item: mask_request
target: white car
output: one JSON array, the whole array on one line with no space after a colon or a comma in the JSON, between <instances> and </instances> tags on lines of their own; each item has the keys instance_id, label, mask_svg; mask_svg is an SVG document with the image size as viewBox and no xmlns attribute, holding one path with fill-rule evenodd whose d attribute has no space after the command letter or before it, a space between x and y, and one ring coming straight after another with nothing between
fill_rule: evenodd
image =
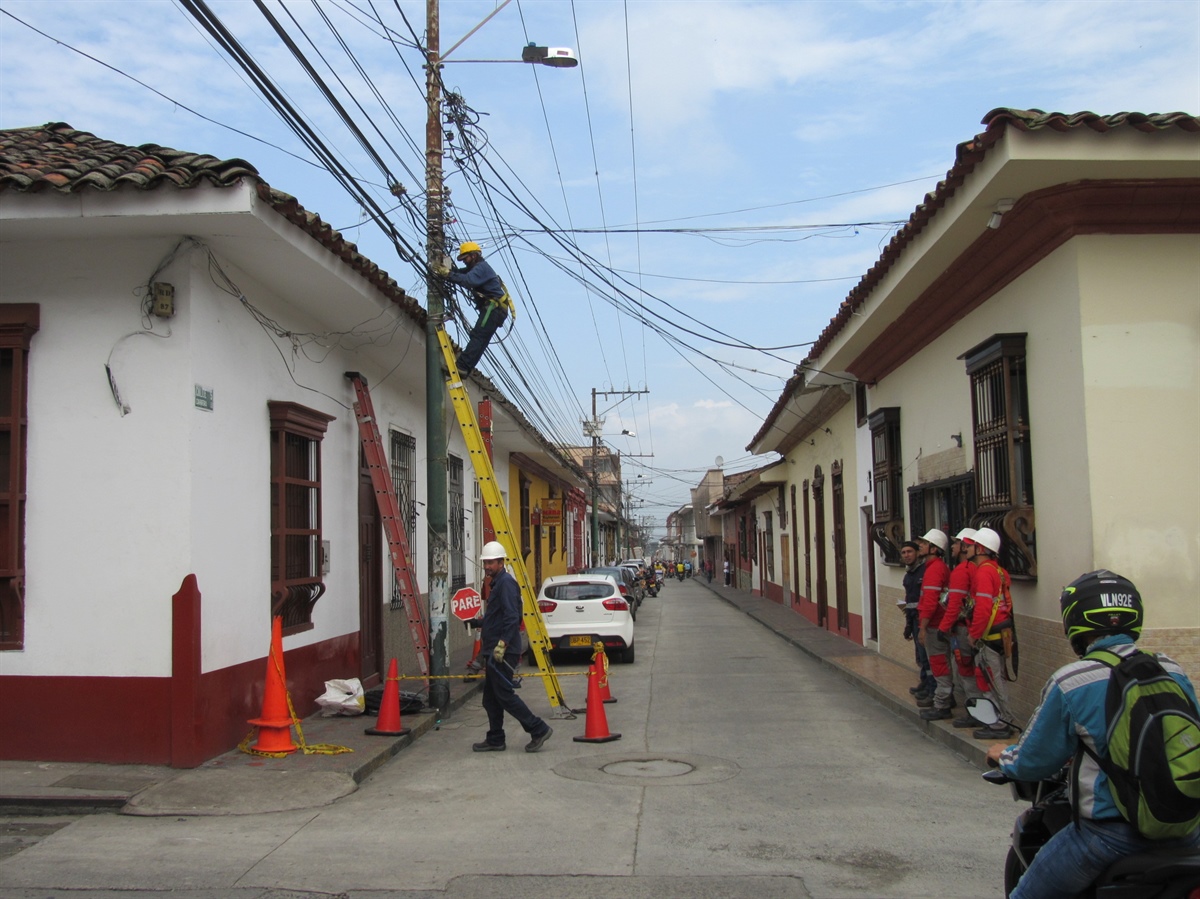
<instances>
[{"instance_id":1,"label":"white car","mask_svg":"<svg viewBox=\"0 0 1200 899\"><path fill-rule=\"evenodd\" d=\"M543 582L537 601L552 648L563 650L589 650L595 642L603 642L607 654L616 661L630 663L634 662L634 621L630 606L613 576L597 574L552 575Z\"/></svg>"}]
</instances>

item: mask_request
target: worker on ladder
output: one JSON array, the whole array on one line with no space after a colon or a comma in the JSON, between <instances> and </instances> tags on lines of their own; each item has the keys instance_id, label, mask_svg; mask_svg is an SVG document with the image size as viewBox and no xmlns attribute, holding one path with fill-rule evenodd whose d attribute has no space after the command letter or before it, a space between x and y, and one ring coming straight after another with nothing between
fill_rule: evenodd
<instances>
[{"instance_id":1,"label":"worker on ladder","mask_svg":"<svg viewBox=\"0 0 1200 899\"><path fill-rule=\"evenodd\" d=\"M437 272L451 282L466 288L472 303L480 315L470 332L468 344L458 357L457 366L460 377L464 378L472 372L495 333L511 315L515 320L515 308L501 279L483 257L480 245L472 241L461 243L458 258L465 266L464 270L443 265Z\"/></svg>"}]
</instances>

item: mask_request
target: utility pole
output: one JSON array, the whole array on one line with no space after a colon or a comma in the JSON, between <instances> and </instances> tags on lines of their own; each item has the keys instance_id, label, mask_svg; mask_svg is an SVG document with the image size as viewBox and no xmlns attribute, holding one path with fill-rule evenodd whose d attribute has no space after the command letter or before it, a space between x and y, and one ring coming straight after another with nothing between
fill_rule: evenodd
<instances>
[{"instance_id":1,"label":"utility pole","mask_svg":"<svg viewBox=\"0 0 1200 899\"><path fill-rule=\"evenodd\" d=\"M598 418L596 396L619 396L623 399L629 396L648 394L649 389L600 391L592 387L592 415L590 420L583 422L585 434L592 437L591 495L592 510L591 523L592 547L592 565L596 566L604 564L599 555L599 514L598 505L599 483L598 463L601 435L604 419ZM618 492L620 486L618 480Z\"/></svg>"},{"instance_id":2,"label":"utility pole","mask_svg":"<svg viewBox=\"0 0 1200 899\"><path fill-rule=\"evenodd\" d=\"M445 320L445 306L435 269L444 250L443 137L441 118L439 0L427 0L426 243L427 283L426 364L426 398L427 482L426 513L429 571L430 670L429 704L443 718L449 708L450 691L446 677L449 673L448 595L448 440L445 417L445 381L437 332Z\"/></svg>"}]
</instances>

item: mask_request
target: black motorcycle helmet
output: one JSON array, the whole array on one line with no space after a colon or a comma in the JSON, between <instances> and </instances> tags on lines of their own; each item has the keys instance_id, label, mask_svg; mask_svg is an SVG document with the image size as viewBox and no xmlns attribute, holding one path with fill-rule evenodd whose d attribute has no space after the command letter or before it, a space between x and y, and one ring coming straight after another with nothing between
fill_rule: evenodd
<instances>
[{"instance_id":1,"label":"black motorcycle helmet","mask_svg":"<svg viewBox=\"0 0 1200 899\"><path fill-rule=\"evenodd\" d=\"M1091 640L1095 635L1126 634L1137 640L1141 634L1143 623L1143 605L1139 592L1131 581L1106 569L1102 569L1081 575L1063 590L1059 600L1065 633L1075 653L1082 658Z\"/></svg>"}]
</instances>

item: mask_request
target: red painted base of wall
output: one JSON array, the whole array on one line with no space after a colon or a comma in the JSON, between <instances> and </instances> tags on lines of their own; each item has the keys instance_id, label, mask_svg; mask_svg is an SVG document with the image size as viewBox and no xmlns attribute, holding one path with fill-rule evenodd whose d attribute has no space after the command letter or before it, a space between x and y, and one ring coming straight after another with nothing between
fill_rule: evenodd
<instances>
[{"instance_id":1,"label":"red painted base of wall","mask_svg":"<svg viewBox=\"0 0 1200 899\"><path fill-rule=\"evenodd\" d=\"M849 614L849 627L847 631L840 631L837 626L837 612L835 607L828 609L825 629L845 637L857 645L862 645L863 627L863 620L861 615ZM818 624L818 605L804 597L795 597L792 604L793 609L814 625Z\"/></svg>"},{"instance_id":2,"label":"red painted base of wall","mask_svg":"<svg viewBox=\"0 0 1200 899\"><path fill-rule=\"evenodd\" d=\"M270 636L270 621L265 621L262 658L206 673L198 672L200 595L190 574L174 599L173 676L168 678L122 677L0 676L0 759L162 765L193 767L236 746L253 728L247 721L261 714ZM304 647L284 651L284 668L295 711L302 718L312 713L328 679L351 676L359 671L359 636L356 632Z\"/></svg>"}]
</instances>

